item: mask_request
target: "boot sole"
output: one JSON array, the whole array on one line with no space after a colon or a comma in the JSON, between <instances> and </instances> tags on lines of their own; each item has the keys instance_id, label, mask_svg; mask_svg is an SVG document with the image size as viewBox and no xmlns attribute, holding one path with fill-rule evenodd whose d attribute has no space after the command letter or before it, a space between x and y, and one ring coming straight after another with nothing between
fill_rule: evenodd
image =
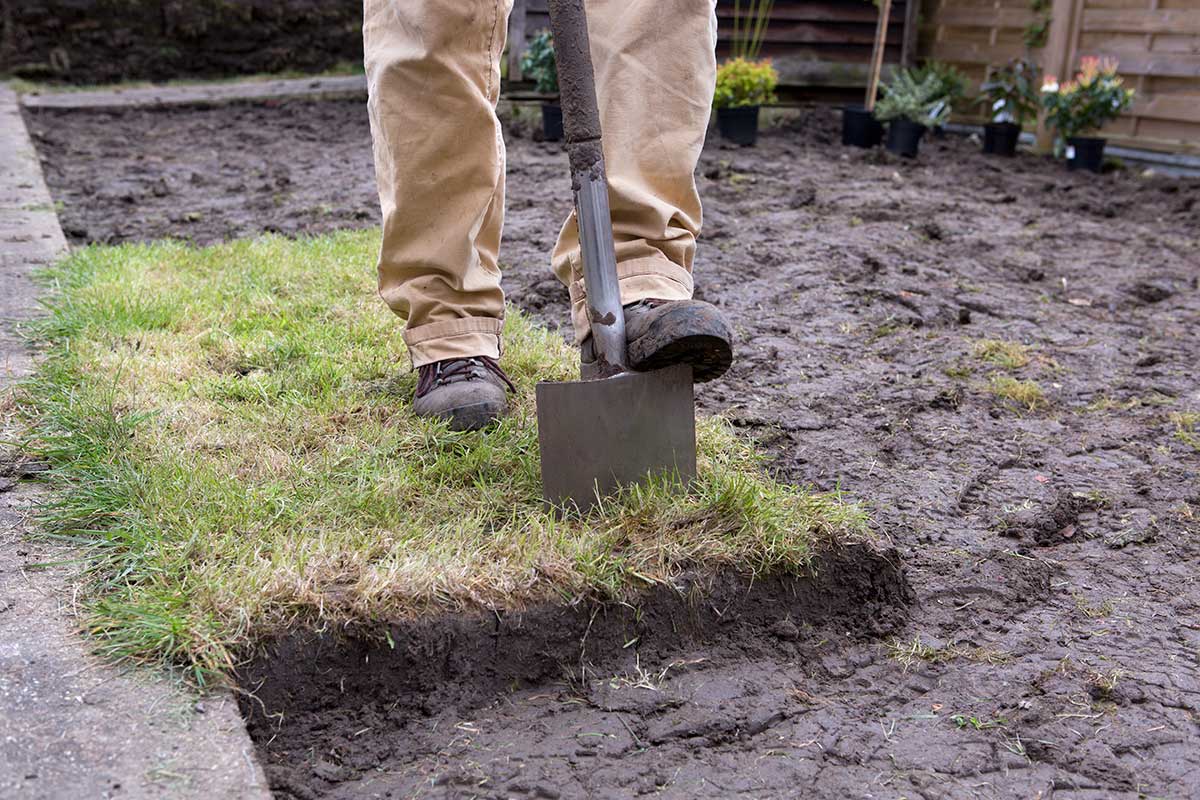
<instances>
[{"instance_id":1,"label":"boot sole","mask_svg":"<svg viewBox=\"0 0 1200 800\"><path fill-rule=\"evenodd\" d=\"M685 307L670 311L654 326L654 330L629 343L628 350L631 368L646 371L683 363L693 366L694 382L701 383L718 378L730 368L733 358L730 331L719 317L697 314Z\"/></svg>"},{"instance_id":2,"label":"boot sole","mask_svg":"<svg viewBox=\"0 0 1200 800\"><path fill-rule=\"evenodd\" d=\"M473 431L483 429L497 422L507 411L505 406L492 402L483 402L454 408L439 415L448 421L450 429L454 431Z\"/></svg>"}]
</instances>

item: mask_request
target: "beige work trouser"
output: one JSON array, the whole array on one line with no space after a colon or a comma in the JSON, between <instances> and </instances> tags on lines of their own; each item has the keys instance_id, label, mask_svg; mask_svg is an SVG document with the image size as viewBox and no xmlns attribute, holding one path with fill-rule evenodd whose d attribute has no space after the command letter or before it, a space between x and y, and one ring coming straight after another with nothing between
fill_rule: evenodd
<instances>
[{"instance_id":1,"label":"beige work trouser","mask_svg":"<svg viewBox=\"0 0 1200 800\"><path fill-rule=\"evenodd\" d=\"M370 120L384 228L379 266L379 293L395 313L407 320L405 337L415 367L443 359L482 355L499 358L504 304L498 260L504 212L505 148L495 109L500 89L500 65L512 0L364 0L364 37ZM646 298L685 299L692 296L691 270L702 214L694 177L709 118L716 70L714 0L586 0L603 131L622 300L627 303ZM576 225L573 214L563 225L551 259L555 273L569 288L577 341L588 333Z\"/></svg>"}]
</instances>

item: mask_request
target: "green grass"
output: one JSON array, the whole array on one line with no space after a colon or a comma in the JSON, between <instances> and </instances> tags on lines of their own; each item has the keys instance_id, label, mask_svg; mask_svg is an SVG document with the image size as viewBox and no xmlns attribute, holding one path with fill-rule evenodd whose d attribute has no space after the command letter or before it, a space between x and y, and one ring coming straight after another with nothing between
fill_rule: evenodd
<instances>
[{"instance_id":1,"label":"green grass","mask_svg":"<svg viewBox=\"0 0 1200 800\"><path fill-rule=\"evenodd\" d=\"M47 272L50 314L36 331L47 354L38 372L15 399L31 431L27 446L50 461L54 500L42 510L44 531L85 548L87 569L82 583L87 628L108 656L184 666L202 684L230 668L254 641L299 625L381 632L384 622L450 610L498 609L585 599L632 599L649 585L668 583L687 573L734 569L750 574L808 569L814 548L865 532L865 512L837 495L802 491L767 478L751 444L717 418L699 424L700 477L682 497L665 484L630 491L588 515L556 519L541 504L533 387L538 379L573 379L577 355L561 339L509 311L504 362L519 388L512 415L488 433L451 433L441 423L414 418L409 405L416 377L409 372L399 324L373 291L377 234L356 232L298 241L272 237L202 249L175 243L83 249Z\"/></svg>"},{"instance_id":2,"label":"green grass","mask_svg":"<svg viewBox=\"0 0 1200 800\"><path fill-rule=\"evenodd\" d=\"M1200 413L1194 412L1178 412L1169 415L1169 419L1175 426L1175 438L1188 446L1200 451Z\"/></svg>"},{"instance_id":3,"label":"green grass","mask_svg":"<svg viewBox=\"0 0 1200 800\"><path fill-rule=\"evenodd\" d=\"M979 339L973 345L973 355L980 360L1007 369L1018 369L1030 363L1029 347L1019 343L1010 341L991 339Z\"/></svg>"},{"instance_id":4,"label":"green grass","mask_svg":"<svg viewBox=\"0 0 1200 800\"><path fill-rule=\"evenodd\" d=\"M1032 380L1021 380L1005 375L992 375L989 384L990 391L998 398L1009 401L1029 411L1034 411L1048 407L1048 402L1042 389L1038 383Z\"/></svg>"}]
</instances>

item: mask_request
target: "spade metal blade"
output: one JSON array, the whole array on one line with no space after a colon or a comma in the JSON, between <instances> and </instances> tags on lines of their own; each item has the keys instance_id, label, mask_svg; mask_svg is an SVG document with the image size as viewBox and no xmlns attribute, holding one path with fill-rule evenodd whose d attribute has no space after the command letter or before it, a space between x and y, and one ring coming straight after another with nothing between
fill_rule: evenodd
<instances>
[{"instance_id":1,"label":"spade metal blade","mask_svg":"<svg viewBox=\"0 0 1200 800\"><path fill-rule=\"evenodd\" d=\"M583 511L620 488L656 475L677 475L685 485L695 477L696 461L694 395L692 368L686 364L648 372L627 372L603 380L538 384L536 392L544 499L560 508L576 505Z\"/></svg>"}]
</instances>

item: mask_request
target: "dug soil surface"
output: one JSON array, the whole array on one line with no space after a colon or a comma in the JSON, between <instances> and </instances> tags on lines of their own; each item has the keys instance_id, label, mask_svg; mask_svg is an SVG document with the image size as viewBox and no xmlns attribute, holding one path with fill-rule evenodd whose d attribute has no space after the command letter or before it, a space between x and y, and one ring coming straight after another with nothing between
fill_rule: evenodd
<instances>
[{"instance_id":1,"label":"dug soil surface","mask_svg":"<svg viewBox=\"0 0 1200 800\"><path fill-rule=\"evenodd\" d=\"M880 537L893 544L908 582L876 555L840 561L817 580L717 595L733 605L695 605L688 625L663 622L688 615L664 598L638 619L613 609L599 618L552 614L393 631L394 650L299 639L280 643L243 673L263 703L249 714L262 759L280 797L425 796L1089 798L1188 797L1200 795L1200 417L1200 289L1200 183L1127 172L1080 176L1037 156L989 160L966 138L929 139L913 162L839 146L835 112L811 108L746 150L709 142L699 171L707 222L695 270L699 296L723 307L737 328L737 362L727 377L699 389L701 408L724 413L759 438L773 468L792 482L845 491L871 506ZM377 223L366 115L358 103L294 104L110 114L42 113L31 119L67 231L78 243L180 236L203 242L273 229L290 234ZM504 283L512 302L551 326L566 326L567 295L548 273L547 255L571 199L562 149L527 139L511 124Z\"/></svg>"}]
</instances>

